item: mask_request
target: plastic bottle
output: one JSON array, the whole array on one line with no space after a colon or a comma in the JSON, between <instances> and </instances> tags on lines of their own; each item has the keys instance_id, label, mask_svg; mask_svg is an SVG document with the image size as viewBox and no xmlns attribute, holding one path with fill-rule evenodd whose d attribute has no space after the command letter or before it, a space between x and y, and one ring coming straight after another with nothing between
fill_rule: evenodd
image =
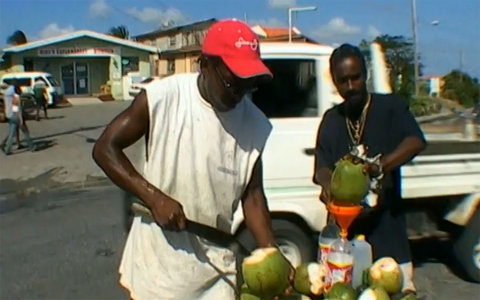
<instances>
[{"instance_id":1,"label":"plastic bottle","mask_svg":"<svg viewBox=\"0 0 480 300\"><path fill-rule=\"evenodd\" d=\"M333 242L337 240L340 236L340 229L331 215L327 223L321 231L318 238L318 244L317 261L321 263L326 263L327 255Z\"/></svg>"},{"instance_id":2,"label":"plastic bottle","mask_svg":"<svg viewBox=\"0 0 480 300\"><path fill-rule=\"evenodd\" d=\"M357 235L351 243L354 262L352 280L352 286L355 288L363 284L363 273L365 269L369 268L372 264L372 250L371 246L365 239L365 235Z\"/></svg>"},{"instance_id":3,"label":"plastic bottle","mask_svg":"<svg viewBox=\"0 0 480 300\"><path fill-rule=\"evenodd\" d=\"M351 244L345 237L337 239L332 245L329 252L327 256L327 268L328 270L326 278L326 291L334 284L338 282L342 282L346 283L351 284L352 278L352 273L354 262L354 258L352 252Z\"/></svg>"}]
</instances>

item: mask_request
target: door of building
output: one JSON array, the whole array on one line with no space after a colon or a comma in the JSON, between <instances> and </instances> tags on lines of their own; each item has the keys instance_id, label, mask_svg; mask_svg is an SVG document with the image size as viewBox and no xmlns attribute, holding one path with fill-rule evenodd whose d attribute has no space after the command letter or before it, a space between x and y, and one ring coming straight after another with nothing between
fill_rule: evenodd
<instances>
[{"instance_id":1,"label":"door of building","mask_svg":"<svg viewBox=\"0 0 480 300\"><path fill-rule=\"evenodd\" d=\"M61 74L64 91L65 96L66 95L74 95L75 93L74 80L74 72L73 63L65 65L64 64L61 68Z\"/></svg>"},{"instance_id":2,"label":"door of building","mask_svg":"<svg viewBox=\"0 0 480 300\"><path fill-rule=\"evenodd\" d=\"M76 94L88 94L88 67L87 63L75 63L75 67L76 87Z\"/></svg>"},{"instance_id":3,"label":"door of building","mask_svg":"<svg viewBox=\"0 0 480 300\"><path fill-rule=\"evenodd\" d=\"M89 81L88 64L83 62L72 62L61 67L61 72L64 91L66 95L82 95L89 94Z\"/></svg>"}]
</instances>

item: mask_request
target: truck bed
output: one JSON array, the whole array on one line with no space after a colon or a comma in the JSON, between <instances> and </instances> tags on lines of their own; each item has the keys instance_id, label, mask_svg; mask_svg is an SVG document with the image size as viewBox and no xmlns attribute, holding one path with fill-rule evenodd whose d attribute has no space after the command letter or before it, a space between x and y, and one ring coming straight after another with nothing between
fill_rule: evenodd
<instances>
[{"instance_id":1,"label":"truck bed","mask_svg":"<svg viewBox=\"0 0 480 300\"><path fill-rule=\"evenodd\" d=\"M476 192L480 192L480 141L437 140L429 142L425 150L412 161L402 167L402 194L403 198L416 198L455 195L467 194Z\"/></svg>"}]
</instances>

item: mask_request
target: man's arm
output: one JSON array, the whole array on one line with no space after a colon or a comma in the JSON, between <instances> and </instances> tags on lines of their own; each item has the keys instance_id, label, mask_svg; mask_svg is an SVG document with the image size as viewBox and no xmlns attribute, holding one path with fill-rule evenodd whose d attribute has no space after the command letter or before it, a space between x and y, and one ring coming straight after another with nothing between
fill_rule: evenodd
<instances>
[{"instance_id":1,"label":"man's arm","mask_svg":"<svg viewBox=\"0 0 480 300\"><path fill-rule=\"evenodd\" d=\"M328 168L327 167L323 167L315 171L313 182L314 180L314 183L320 185L322 188L320 196L320 200L324 203L327 204L330 200L330 184L332 175L332 171Z\"/></svg>"},{"instance_id":2,"label":"man's arm","mask_svg":"<svg viewBox=\"0 0 480 300\"><path fill-rule=\"evenodd\" d=\"M330 200L330 185L332 173L332 169L331 166L333 165L334 157L333 152L328 150L331 149L330 140L330 136L328 130L329 126L331 129L333 126L331 119L326 113L317 131L317 136L315 149L314 166L314 171L313 182L318 185L322 187L321 193L319 197L322 202L326 205Z\"/></svg>"},{"instance_id":3,"label":"man's arm","mask_svg":"<svg viewBox=\"0 0 480 300\"><path fill-rule=\"evenodd\" d=\"M401 142L393 152L388 155L383 156L381 160L383 172L387 173L396 168L402 165L408 161L420 152L425 148L426 144L422 139L416 136L408 136Z\"/></svg>"},{"instance_id":4,"label":"man's arm","mask_svg":"<svg viewBox=\"0 0 480 300\"><path fill-rule=\"evenodd\" d=\"M148 131L148 110L145 92L141 92L127 109L121 113L109 124L96 142L94 146L92 155L95 161L115 184L122 188L131 192L140 198L143 198L144 189L140 187L146 185L145 181L142 177L135 169L123 150L138 141Z\"/></svg>"},{"instance_id":5,"label":"man's arm","mask_svg":"<svg viewBox=\"0 0 480 300\"><path fill-rule=\"evenodd\" d=\"M177 229L183 229L185 226L185 217L181 205L160 191L139 174L123 151L137 141L149 131L149 117L146 91L142 91L135 99L131 106L117 116L107 127L95 144L92 155L95 161L115 184L124 189L132 193L142 200L151 210L157 223L168 228Z\"/></svg>"},{"instance_id":6,"label":"man's arm","mask_svg":"<svg viewBox=\"0 0 480 300\"><path fill-rule=\"evenodd\" d=\"M385 155L381 158L382 172L387 173L411 160L416 155L424 149L426 145L425 139L421 129L408 107L401 99L397 98L388 101L393 105L392 110L394 113L392 117L392 123L394 126L392 133L399 142L398 146L390 153ZM369 172L371 175L378 174L377 170L373 170L373 172Z\"/></svg>"},{"instance_id":7,"label":"man's arm","mask_svg":"<svg viewBox=\"0 0 480 300\"><path fill-rule=\"evenodd\" d=\"M247 228L250 230L256 242L258 247L276 247L272 230L270 217L263 188L262 161L260 156L254 166L250 181L242 197L243 212ZM289 281L293 283L295 272L294 268L287 259L287 260L290 265L290 270ZM284 295L288 295L292 293L293 287L289 286L284 292ZM282 297L280 296L274 298L274 300L280 299Z\"/></svg>"},{"instance_id":8,"label":"man's arm","mask_svg":"<svg viewBox=\"0 0 480 300\"><path fill-rule=\"evenodd\" d=\"M253 169L250 181L242 197L242 207L246 225L254 237L258 247L270 247L275 245L274 238L271 226L271 221L266 202L263 186L262 163L261 158L258 158Z\"/></svg>"}]
</instances>

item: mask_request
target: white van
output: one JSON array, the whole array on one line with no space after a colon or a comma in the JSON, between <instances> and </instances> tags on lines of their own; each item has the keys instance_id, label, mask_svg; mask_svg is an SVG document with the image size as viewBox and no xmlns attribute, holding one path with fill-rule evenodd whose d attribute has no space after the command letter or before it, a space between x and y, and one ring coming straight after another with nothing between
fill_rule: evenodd
<instances>
[{"instance_id":1,"label":"white van","mask_svg":"<svg viewBox=\"0 0 480 300\"><path fill-rule=\"evenodd\" d=\"M48 95L48 105L52 106L56 105L63 95L63 90L60 84L51 74L43 72L13 72L11 73L7 73L1 76L0 83L1 84L5 83L10 84L16 80L16 82L21 88L24 94L33 94L33 87L36 80L40 78L40 80L44 81L47 87Z\"/></svg>"}]
</instances>

